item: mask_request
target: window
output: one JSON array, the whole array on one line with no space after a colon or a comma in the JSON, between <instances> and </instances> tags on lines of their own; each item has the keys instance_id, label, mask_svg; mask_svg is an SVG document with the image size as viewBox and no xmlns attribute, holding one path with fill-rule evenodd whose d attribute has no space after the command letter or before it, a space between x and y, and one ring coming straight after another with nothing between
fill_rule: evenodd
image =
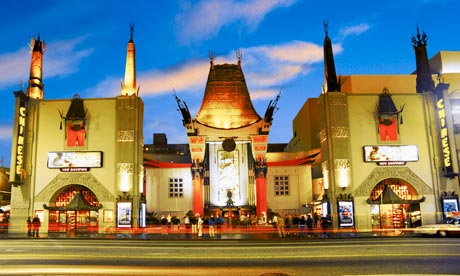
<instances>
[{"instance_id":1,"label":"window","mask_svg":"<svg viewBox=\"0 0 460 276\"><path fill-rule=\"evenodd\" d=\"M274 179L275 179L274 183L275 187L275 195L289 195L289 177L287 176L275 176Z\"/></svg>"},{"instance_id":2,"label":"window","mask_svg":"<svg viewBox=\"0 0 460 276\"><path fill-rule=\"evenodd\" d=\"M181 178L169 178L169 197L183 197L183 179Z\"/></svg>"}]
</instances>

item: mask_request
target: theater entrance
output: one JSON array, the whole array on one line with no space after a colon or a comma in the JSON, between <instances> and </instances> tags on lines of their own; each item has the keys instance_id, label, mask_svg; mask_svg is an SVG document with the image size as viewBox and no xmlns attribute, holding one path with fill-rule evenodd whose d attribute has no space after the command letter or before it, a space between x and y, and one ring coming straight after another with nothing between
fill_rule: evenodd
<instances>
[{"instance_id":1,"label":"theater entrance","mask_svg":"<svg viewBox=\"0 0 460 276\"><path fill-rule=\"evenodd\" d=\"M99 210L101 207L97 198L93 192L87 188L81 185L71 185L58 192L57 192L50 206L45 206L45 208L49 210L49 227L48 232L64 232L85 233L98 232L98 222Z\"/></svg>"},{"instance_id":2,"label":"theater entrance","mask_svg":"<svg viewBox=\"0 0 460 276\"><path fill-rule=\"evenodd\" d=\"M372 191L370 196L367 201L370 205L371 221L373 229L392 229L413 228L421 225L421 218L420 203L424 201L424 197L420 197L415 189L407 182L401 179L389 178L391 179L386 179L377 184Z\"/></svg>"}]
</instances>

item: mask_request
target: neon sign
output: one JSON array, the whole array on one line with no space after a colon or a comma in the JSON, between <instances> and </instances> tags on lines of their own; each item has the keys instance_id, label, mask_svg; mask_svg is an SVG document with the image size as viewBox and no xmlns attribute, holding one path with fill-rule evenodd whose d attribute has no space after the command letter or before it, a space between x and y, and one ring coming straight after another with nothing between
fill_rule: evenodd
<instances>
[{"instance_id":1,"label":"neon sign","mask_svg":"<svg viewBox=\"0 0 460 276\"><path fill-rule=\"evenodd\" d=\"M23 166L24 164L24 146L25 142L26 110L25 103L21 101L20 103L18 115L18 131L16 143L16 149L15 166L16 164L15 173L15 180L22 180L24 172Z\"/></svg>"},{"instance_id":2,"label":"neon sign","mask_svg":"<svg viewBox=\"0 0 460 276\"><path fill-rule=\"evenodd\" d=\"M451 172L452 170L452 166L450 149L450 145L448 136L448 132L445 107L443 98L440 98L437 102L436 107L437 105L439 123L441 144L443 159L443 164L446 171L447 172Z\"/></svg>"}]
</instances>

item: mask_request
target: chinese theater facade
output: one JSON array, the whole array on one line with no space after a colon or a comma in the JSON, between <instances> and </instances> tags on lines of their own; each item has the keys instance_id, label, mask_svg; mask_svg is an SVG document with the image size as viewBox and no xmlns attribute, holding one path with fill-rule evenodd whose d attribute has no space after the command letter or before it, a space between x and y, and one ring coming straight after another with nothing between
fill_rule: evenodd
<instances>
[{"instance_id":1,"label":"chinese theater facade","mask_svg":"<svg viewBox=\"0 0 460 276\"><path fill-rule=\"evenodd\" d=\"M104 231L109 228L128 228L140 226L144 223L145 211L143 180L143 101L138 95L135 73L135 52L132 37L134 29L131 25L131 38L128 45L125 77L120 96L112 98L83 99L76 93L72 99L52 100L44 100L44 86L42 82L42 63L45 44L38 38L33 44L30 77L26 93L21 90L14 93L16 97L10 180L12 186L11 207L10 234L24 234L28 217L38 216L42 220L40 232L83 232L87 233Z\"/></svg>"},{"instance_id":2,"label":"chinese theater facade","mask_svg":"<svg viewBox=\"0 0 460 276\"><path fill-rule=\"evenodd\" d=\"M215 65L211 57L210 69L201 108L195 118L191 117L187 105L176 98L181 111L188 138L192 163L192 175L193 213L203 215L210 212L232 212L238 208L246 208L248 212L255 208L257 215L261 216L267 212L266 186L266 174L267 170L266 157L269 130L271 125L273 112L277 101L270 103L264 118L259 117L252 104L241 67L241 56L239 55L238 64L221 64Z\"/></svg>"},{"instance_id":3,"label":"chinese theater facade","mask_svg":"<svg viewBox=\"0 0 460 276\"><path fill-rule=\"evenodd\" d=\"M412 75L358 75L342 76L339 84L336 76L332 52L326 30L325 51L325 87L318 99L309 99L305 107L316 104L319 111L319 121L313 129L318 129L321 154L320 169L323 177L313 189L321 192L317 195L318 201L313 203L322 216L330 216L334 229L345 228L355 228L361 230L379 230L412 228L425 224L438 222L458 213L458 164L453 127L455 123L446 111L451 104L449 83L458 83L450 73L438 79L435 85L426 53L426 35L417 34L412 40L416 55L417 65L417 73ZM299 125L294 125L295 130L302 131ZM302 137L315 136L314 132Z\"/></svg>"}]
</instances>

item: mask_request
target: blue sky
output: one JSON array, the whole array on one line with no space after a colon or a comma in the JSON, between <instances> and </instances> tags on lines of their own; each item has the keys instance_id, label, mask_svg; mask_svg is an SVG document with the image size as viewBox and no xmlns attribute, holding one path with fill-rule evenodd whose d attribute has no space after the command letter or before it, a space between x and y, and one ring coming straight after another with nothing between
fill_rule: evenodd
<instances>
[{"instance_id":1,"label":"blue sky","mask_svg":"<svg viewBox=\"0 0 460 276\"><path fill-rule=\"evenodd\" d=\"M157 1L122 0L106 1L85 0L73 1L54 0L30 1L19 0L3 2L0 14L0 95L0 154L4 159L4 165L9 167L14 105L13 91L19 90L21 80L26 84L29 77L30 53L28 44L32 36L39 35L46 44L43 67L43 81L45 85L44 99L71 99L75 92L83 98L112 97L120 95L120 81L124 76L127 43L129 39L129 23L135 23L136 62L138 83L145 104L144 139L146 144L152 143L153 133L167 133L168 143L186 143L186 136L173 94L173 90L189 107L193 118L201 105L209 67L209 51L213 51L216 63L237 63L236 50L242 50L242 65L253 103L259 115L263 115L268 104L281 90L281 95L269 138L269 143L288 143L292 136L292 120L307 98L319 97L323 83L323 56L322 47L324 39L323 21L329 21L329 34L333 43L337 74L406 74L415 71L415 59L410 38L416 31L417 26L428 34L428 52L429 58L441 50L460 51L459 22L460 2L456 0L321 1L315 0L217 0L199 1L179 0Z\"/></svg>"}]
</instances>

